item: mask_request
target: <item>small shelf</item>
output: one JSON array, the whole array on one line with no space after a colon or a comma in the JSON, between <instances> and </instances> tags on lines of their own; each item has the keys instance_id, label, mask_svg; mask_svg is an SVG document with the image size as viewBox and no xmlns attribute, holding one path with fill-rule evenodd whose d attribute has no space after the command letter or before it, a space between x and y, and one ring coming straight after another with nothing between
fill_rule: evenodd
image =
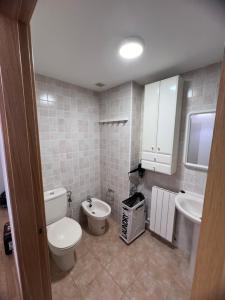
<instances>
[{"instance_id":1,"label":"small shelf","mask_svg":"<svg viewBox=\"0 0 225 300\"><path fill-rule=\"evenodd\" d=\"M124 123L128 122L128 118L122 118L120 119L109 119L101 120L100 119L99 124L112 124L119 123L117 124L121 123L126 124Z\"/></svg>"}]
</instances>

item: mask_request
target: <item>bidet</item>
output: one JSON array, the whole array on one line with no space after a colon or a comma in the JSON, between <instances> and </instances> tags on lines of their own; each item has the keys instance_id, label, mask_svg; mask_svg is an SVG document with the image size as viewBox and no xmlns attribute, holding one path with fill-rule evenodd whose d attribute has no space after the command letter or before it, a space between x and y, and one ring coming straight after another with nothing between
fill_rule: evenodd
<instances>
[{"instance_id":1,"label":"bidet","mask_svg":"<svg viewBox=\"0 0 225 300\"><path fill-rule=\"evenodd\" d=\"M95 235L99 235L104 234L104 233L106 229L106 220L109 216L111 213L111 207L105 202L99 199L90 197L91 199L91 203L89 198L85 201L82 202L82 207L84 212L87 217L88 221L88 226L91 233Z\"/></svg>"},{"instance_id":2,"label":"bidet","mask_svg":"<svg viewBox=\"0 0 225 300\"><path fill-rule=\"evenodd\" d=\"M89 203L89 207L92 207L92 199L90 195L88 195L87 198L87 202Z\"/></svg>"}]
</instances>

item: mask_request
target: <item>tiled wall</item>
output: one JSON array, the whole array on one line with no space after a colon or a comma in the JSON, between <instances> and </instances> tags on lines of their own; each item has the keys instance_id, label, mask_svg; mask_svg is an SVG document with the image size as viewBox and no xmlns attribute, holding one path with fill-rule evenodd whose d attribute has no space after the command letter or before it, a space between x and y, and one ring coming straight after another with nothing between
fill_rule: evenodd
<instances>
[{"instance_id":1,"label":"tiled wall","mask_svg":"<svg viewBox=\"0 0 225 300\"><path fill-rule=\"evenodd\" d=\"M177 172L171 176L146 171L144 179L139 187L139 188L146 196L150 198L152 186L157 185L174 191L185 190L194 192L204 194L207 175L207 172L196 170L186 168L183 163L184 144L186 121L187 114L192 111L216 108L217 97L220 74L220 64L215 64L210 66L189 72L182 75L184 81L183 104L182 108L181 127L179 146L179 152ZM193 231L192 223L178 214L176 231L177 245L189 254L192 240L192 229Z\"/></svg>"},{"instance_id":2,"label":"tiled wall","mask_svg":"<svg viewBox=\"0 0 225 300\"><path fill-rule=\"evenodd\" d=\"M130 170L132 170L136 169L140 161L140 151L141 143L142 121L142 108L143 102L144 90L143 86L140 85L134 82L132 82L132 90L131 99L132 103L131 124L131 151L130 166ZM137 190L137 188L140 182L140 179L137 172L129 174L130 182L130 194L134 194Z\"/></svg>"},{"instance_id":3,"label":"tiled wall","mask_svg":"<svg viewBox=\"0 0 225 300\"><path fill-rule=\"evenodd\" d=\"M101 125L100 136L101 150L100 154L101 166L101 197L111 205L115 219L120 220L120 214L121 202L129 196L130 192L130 182L128 176L128 172L132 169L137 167L139 161L140 143L141 111L143 96L143 87L134 82L130 82L104 92L100 93L100 118L104 120L107 119L120 119L127 118L128 122L125 124L109 124ZM107 190L112 188L114 198L108 196Z\"/></svg>"},{"instance_id":4,"label":"tiled wall","mask_svg":"<svg viewBox=\"0 0 225 300\"><path fill-rule=\"evenodd\" d=\"M132 102L132 112L131 117L132 115L131 128L131 160L130 165L131 163L131 169L136 168L138 164L140 161L140 153L141 133L142 121L141 119L144 90L143 86L136 84L138 83L132 82L132 94L131 98Z\"/></svg>"},{"instance_id":5,"label":"tiled wall","mask_svg":"<svg viewBox=\"0 0 225 300\"><path fill-rule=\"evenodd\" d=\"M85 89L42 76L36 75L36 81L37 103L39 130L41 151L44 191L57 187L63 186L72 191L72 195L74 212L74 217L78 220L80 208L80 202L86 198L88 194L100 197L100 130L98 122L99 120L99 99L95 93Z\"/></svg>"},{"instance_id":6,"label":"tiled wall","mask_svg":"<svg viewBox=\"0 0 225 300\"><path fill-rule=\"evenodd\" d=\"M132 106L131 95L131 90L132 86L131 83L127 83L115 88L109 90L100 94L100 118L104 120L107 119L120 119L127 118L128 122L124 124L107 124L101 125L100 134L101 152L100 150L101 164L101 197L111 205L114 217L119 221L120 211L120 203L129 196L129 188L128 171L130 170L131 132L131 110ZM109 188L113 190L114 194L110 193L115 198L106 196Z\"/></svg>"},{"instance_id":7,"label":"tiled wall","mask_svg":"<svg viewBox=\"0 0 225 300\"><path fill-rule=\"evenodd\" d=\"M115 218L119 221L120 213L120 202L129 196L130 188L128 177L128 171L137 165L139 158L140 141L142 124L141 117L141 109L143 102L143 87L131 82L98 94L76 86L64 83L38 75L36 79L38 113L44 185L44 189L47 190L62 185L73 191L74 216L78 218L80 203L89 194L94 195L110 202ZM220 64L215 64L204 68L183 74L184 84L183 102L179 150L178 167L175 175L169 176L147 171L144 178L139 186L139 190L145 194L146 198L150 198L152 185L158 185L176 191L182 189L200 193L204 193L207 174L204 172L185 168L183 164L184 138L186 119L187 113L194 110L215 108L217 99L218 86L220 74ZM178 214L176 238L178 246L189 253L192 237L192 228L191 223ZM99 119L112 119L128 118L128 122L124 125L113 124L98 125ZM114 191L114 201L111 197L107 197L108 187Z\"/></svg>"}]
</instances>

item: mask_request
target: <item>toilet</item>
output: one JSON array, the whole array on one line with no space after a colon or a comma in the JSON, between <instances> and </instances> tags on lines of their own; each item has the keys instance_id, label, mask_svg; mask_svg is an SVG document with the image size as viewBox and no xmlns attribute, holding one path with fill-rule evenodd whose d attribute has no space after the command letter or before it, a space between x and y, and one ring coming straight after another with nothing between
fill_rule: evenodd
<instances>
[{"instance_id":1,"label":"toilet","mask_svg":"<svg viewBox=\"0 0 225 300\"><path fill-rule=\"evenodd\" d=\"M75 261L74 254L75 248L78 244L81 239L82 235L82 231L81 227L78 222L73 219L66 217L67 211L67 192L65 188L58 188L44 193L45 209L47 229L48 244L53 259L58 267L63 271L67 271L73 268Z\"/></svg>"}]
</instances>

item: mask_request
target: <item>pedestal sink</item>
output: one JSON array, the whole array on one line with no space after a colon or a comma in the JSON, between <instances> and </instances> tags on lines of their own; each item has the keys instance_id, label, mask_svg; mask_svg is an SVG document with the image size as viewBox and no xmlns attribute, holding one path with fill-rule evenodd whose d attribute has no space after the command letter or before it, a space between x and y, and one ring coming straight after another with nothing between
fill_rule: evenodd
<instances>
[{"instance_id":1,"label":"pedestal sink","mask_svg":"<svg viewBox=\"0 0 225 300\"><path fill-rule=\"evenodd\" d=\"M175 204L177 209L186 217L193 222L199 224L201 223L202 214L204 198L203 195L198 194L189 192L180 192L175 198Z\"/></svg>"},{"instance_id":2,"label":"pedestal sink","mask_svg":"<svg viewBox=\"0 0 225 300\"><path fill-rule=\"evenodd\" d=\"M191 221L192 221L194 226L193 229L193 235L191 252L190 263L190 274L192 278L193 276L194 270L198 243L199 237L202 214L204 200L204 196L199 194L188 192L182 193L184 192L179 192L175 198L175 205L178 211Z\"/></svg>"}]
</instances>

